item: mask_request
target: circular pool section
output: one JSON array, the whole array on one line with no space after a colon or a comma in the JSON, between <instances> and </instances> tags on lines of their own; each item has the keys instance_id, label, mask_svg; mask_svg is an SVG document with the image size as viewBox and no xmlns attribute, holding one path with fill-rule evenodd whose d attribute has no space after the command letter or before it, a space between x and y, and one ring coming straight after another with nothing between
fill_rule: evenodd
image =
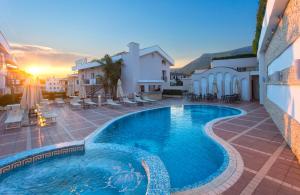
<instances>
[{"instance_id":1,"label":"circular pool section","mask_svg":"<svg viewBox=\"0 0 300 195\"><path fill-rule=\"evenodd\" d=\"M84 154L75 154L53 158L46 159L30 165L22 167L1 176L0 179L0 194L75 194L101 194L105 195L120 194L130 194L134 195L139 194L145 194L147 189L147 177L140 160L137 160L136 154L125 150L116 150L116 148L108 147L104 144L100 146L94 145L93 147L89 147Z\"/></svg>"},{"instance_id":2,"label":"circular pool section","mask_svg":"<svg viewBox=\"0 0 300 195\"><path fill-rule=\"evenodd\" d=\"M205 133L204 128L205 124L210 121L217 118L237 115L242 112L236 109L218 106L200 105L188 105L184 106L174 106L150 110L128 115L117 120L111 123L103 129L94 137L94 142L99 143L114 143L132 147L136 147L158 156L163 162L170 176L171 187L171 191L181 191L200 186L209 182L222 173L228 165L228 156L223 147L213 140Z\"/></svg>"}]
</instances>

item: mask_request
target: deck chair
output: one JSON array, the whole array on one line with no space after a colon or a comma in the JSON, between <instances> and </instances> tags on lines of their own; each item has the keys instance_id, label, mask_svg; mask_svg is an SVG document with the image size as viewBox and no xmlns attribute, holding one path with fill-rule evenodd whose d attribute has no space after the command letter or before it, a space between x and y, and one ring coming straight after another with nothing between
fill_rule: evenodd
<instances>
[{"instance_id":1,"label":"deck chair","mask_svg":"<svg viewBox=\"0 0 300 195\"><path fill-rule=\"evenodd\" d=\"M122 97L121 100L123 101L120 101L126 105L136 105L137 103L130 100L126 97Z\"/></svg>"},{"instance_id":2,"label":"deck chair","mask_svg":"<svg viewBox=\"0 0 300 195\"><path fill-rule=\"evenodd\" d=\"M117 107L122 105L117 103L116 103L111 99L107 99L106 104L107 105L111 106L112 107Z\"/></svg>"},{"instance_id":3,"label":"deck chair","mask_svg":"<svg viewBox=\"0 0 300 195\"><path fill-rule=\"evenodd\" d=\"M70 105L72 109L80 109L81 108L81 104L77 101L72 99L70 102Z\"/></svg>"},{"instance_id":4,"label":"deck chair","mask_svg":"<svg viewBox=\"0 0 300 195\"><path fill-rule=\"evenodd\" d=\"M55 98L55 101L56 105L61 106L63 106L65 103L63 99L61 98Z\"/></svg>"},{"instance_id":5,"label":"deck chair","mask_svg":"<svg viewBox=\"0 0 300 195\"><path fill-rule=\"evenodd\" d=\"M143 96L142 99L149 102L156 102L158 100L155 100L151 99L146 96Z\"/></svg>"},{"instance_id":6,"label":"deck chair","mask_svg":"<svg viewBox=\"0 0 300 195\"><path fill-rule=\"evenodd\" d=\"M85 100L84 98L84 102L87 106L91 107L92 106L97 106L97 103L93 102L90 98L86 98Z\"/></svg>"},{"instance_id":7,"label":"deck chair","mask_svg":"<svg viewBox=\"0 0 300 195\"><path fill-rule=\"evenodd\" d=\"M6 129L21 128L22 124L23 117L24 115L24 110L20 109L15 109L7 111L7 117L5 121L4 120L5 128Z\"/></svg>"}]
</instances>

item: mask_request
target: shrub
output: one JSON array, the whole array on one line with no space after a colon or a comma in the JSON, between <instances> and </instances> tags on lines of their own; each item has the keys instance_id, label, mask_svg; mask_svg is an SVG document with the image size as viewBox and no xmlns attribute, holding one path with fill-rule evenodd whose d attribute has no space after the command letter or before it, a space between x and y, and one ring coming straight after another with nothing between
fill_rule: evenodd
<instances>
[{"instance_id":1,"label":"shrub","mask_svg":"<svg viewBox=\"0 0 300 195\"><path fill-rule=\"evenodd\" d=\"M163 90L162 96L163 95L180 95L181 97L182 93L183 95L182 90L176 90L171 89L167 90Z\"/></svg>"},{"instance_id":2,"label":"shrub","mask_svg":"<svg viewBox=\"0 0 300 195\"><path fill-rule=\"evenodd\" d=\"M256 28L255 37L252 43L253 51L256 55L258 48L258 47L260 36L261 31L262 27L263 20L265 13L266 6L267 0L259 0L259 5L256 18Z\"/></svg>"},{"instance_id":3,"label":"shrub","mask_svg":"<svg viewBox=\"0 0 300 195\"><path fill-rule=\"evenodd\" d=\"M54 100L56 98L66 98L66 93L64 92L45 92L44 90L43 94L43 98L45 99Z\"/></svg>"},{"instance_id":4,"label":"shrub","mask_svg":"<svg viewBox=\"0 0 300 195\"><path fill-rule=\"evenodd\" d=\"M0 96L0 106L5 106L11 104L15 104L20 102L21 96L20 94L13 95L9 94L5 94L7 95Z\"/></svg>"}]
</instances>

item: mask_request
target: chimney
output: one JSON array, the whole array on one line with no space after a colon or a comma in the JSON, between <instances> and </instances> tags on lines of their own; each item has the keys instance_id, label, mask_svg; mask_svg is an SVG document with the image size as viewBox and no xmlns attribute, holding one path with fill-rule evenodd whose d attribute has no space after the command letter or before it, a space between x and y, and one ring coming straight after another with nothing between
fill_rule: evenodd
<instances>
[{"instance_id":1,"label":"chimney","mask_svg":"<svg viewBox=\"0 0 300 195\"><path fill-rule=\"evenodd\" d=\"M129 47L129 51L130 55L135 55L139 56L139 43L131 42L126 45Z\"/></svg>"}]
</instances>

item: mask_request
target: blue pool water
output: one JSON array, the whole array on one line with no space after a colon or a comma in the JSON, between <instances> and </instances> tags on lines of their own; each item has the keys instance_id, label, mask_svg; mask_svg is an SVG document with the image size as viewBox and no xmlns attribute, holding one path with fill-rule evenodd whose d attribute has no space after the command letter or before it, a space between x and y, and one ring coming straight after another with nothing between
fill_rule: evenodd
<instances>
[{"instance_id":1,"label":"blue pool water","mask_svg":"<svg viewBox=\"0 0 300 195\"><path fill-rule=\"evenodd\" d=\"M96 147L86 150L85 154L80 154L61 157L59 158L49 159L20 168L5 175L0 177L0 195L15 195L20 194L24 195L47 194L57 194L61 195L78 194L99 194L103 195L122 194L130 195L145 194L147 186L147 176L140 162L135 159L134 154L121 151L117 151L102 147Z\"/></svg>"},{"instance_id":2,"label":"blue pool water","mask_svg":"<svg viewBox=\"0 0 300 195\"><path fill-rule=\"evenodd\" d=\"M208 122L216 118L240 114L239 110L229 108L203 105L195 106L175 106L164 108L156 109L138 113L124 117L112 123L100 132L96 137L95 142L100 143L115 143L133 147L137 147L159 156L163 162L170 176L172 191L176 191L194 187L208 182L221 173L226 168L228 161L228 156L224 149L218 144L207 136L204 130L204 125Z\"/></svg>"}]
</instances>

